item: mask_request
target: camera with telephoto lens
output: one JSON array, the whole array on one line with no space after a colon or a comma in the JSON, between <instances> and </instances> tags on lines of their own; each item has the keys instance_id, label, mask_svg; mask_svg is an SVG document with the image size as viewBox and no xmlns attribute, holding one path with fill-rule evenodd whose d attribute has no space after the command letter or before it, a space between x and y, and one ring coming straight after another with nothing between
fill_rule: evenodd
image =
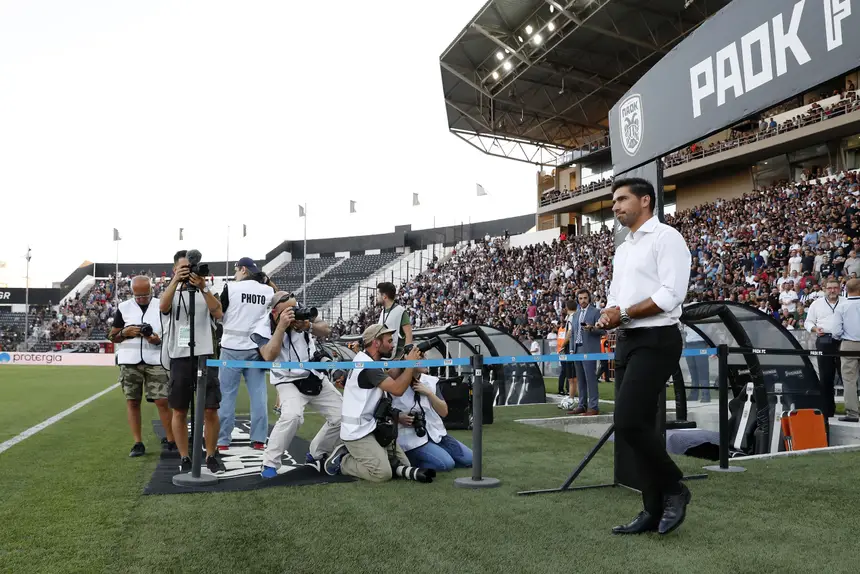
<instances>
[{"instance_id":1,"label":"camera with telephoto lens","mask_svg":"<svg viewBox=\"0 0 860 574\"><path fill-rule=\"evenodd\" d=\"M188 267L191 274L195 274L200 277L204 277L210 275L210 270L208 264L201 263L202 255L199 250L189 250L186 255L189 263Z\"/></svg>"},{"instance_id":2,"label":"camera with telephoto lens","mask_svg":"<svg viewBox=\"0 0 860 574\"><path fill-rule=\"evenodd\" d=\"M423 437L427 434L426 425L426 414L422 411L418 411L410 414L413 419L412 425L418 437Z\"/></svg>"},{"instance_id":3,"label":"camera with telephoto lens","mask_svg":"<svg viewBox=\"0 0 860 574\"><path fill-rule=\"evenodd\" d=\"M140 326L140 333L143 337L147 337L147 338L153 335L153 327L149 324L145 323Z\"/></svg>"},{"instance_id":4,"label":"camera with telephoto lens","mask_svg":"<svg viewBox=\"0 0 860 574\"><path fill-rule=\"evenodd\" d=\"M317 308L313 307L308 308L301 306L295 306L294 309L294 317L296 321L313 321L317 318L318 314Z\"/></svg>"},{"instance_id":5,"label":"camera with telephoto lens","mask_svg":"<svg viewBox=\"0 0 860 574\"><path fill-rule=\"evenodd\" d=\"M311 358L311 362L329 362L334 361L332 357L326 350L322 349L317 349Z\"/></svg>"},{"instance_id":6,"label":"camera with telephoto lens","mask_svg":"<svg viewBox=\"0 0 860 574\"><path fill-rule=\"evenodd\" d=\"M413 347L417 347L418 350L423 354L433 348L438 343L442 341L438 337L434 337L432 338L418 343L412 344L408 344L404 346L404 355L409 353Z\"/></svg>"}]
</instances>

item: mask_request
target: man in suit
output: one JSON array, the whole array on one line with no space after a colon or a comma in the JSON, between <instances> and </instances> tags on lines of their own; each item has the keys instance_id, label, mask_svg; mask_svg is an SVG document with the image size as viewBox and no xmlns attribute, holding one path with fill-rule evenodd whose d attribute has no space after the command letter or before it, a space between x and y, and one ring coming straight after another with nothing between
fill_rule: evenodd
<instances>
[{"instance_id":1,"label":"man in suit","mask_svg":"<svg viewBox=\"0 0 860 574\"><path fill-rule=\"evenodd\" d=\"M600 313L591 303L591 297L589 291L582 289L577 292L577 310L569 315L568 332L571 354L582 354L601 353L601 338L606 332L602 329L595 328L595 324L600 317ZM599 414L599 402L598 383L596 371L596 361L575 361L575 366L579 395L579 404L572 412L572 414L591 416Z\"/></svg>"}]
</instances>

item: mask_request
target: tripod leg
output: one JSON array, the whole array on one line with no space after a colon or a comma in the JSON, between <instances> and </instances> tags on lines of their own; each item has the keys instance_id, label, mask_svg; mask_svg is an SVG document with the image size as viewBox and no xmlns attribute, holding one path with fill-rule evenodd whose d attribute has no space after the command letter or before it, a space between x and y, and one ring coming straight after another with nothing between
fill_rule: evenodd
<instances>
[{"instance_id":1,"label":"tripod leg","mask_svg":"<svg viewBox=\"0 0 860 574\"><path fill-rule=\"evenodd\" d=\"M614 422L600 438L598 442L588 453L580 463L574 470L562 486L560 490L565 490L569 488L571 483L575 480L597 453L609 439L614 432Z\"/></svg>"}]
</instances>

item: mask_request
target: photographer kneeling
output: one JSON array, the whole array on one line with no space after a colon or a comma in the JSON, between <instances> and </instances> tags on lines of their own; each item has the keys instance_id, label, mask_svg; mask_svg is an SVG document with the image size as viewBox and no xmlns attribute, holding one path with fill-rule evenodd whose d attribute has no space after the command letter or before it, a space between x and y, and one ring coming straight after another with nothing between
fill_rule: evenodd
<instances>
[{"instance_id":1,"label":"photographer kneeling","mask_svg":"<svg viewBox=\"0 0 860 574\"><path fill-rule=\"evenodd\" d=\"M393 406L392 396L401 396L410 386L414 372L413 368L385 370L377 368L365 368L357 366L351 372L345 385L340 435L344 442L325 462L325 471L329 474L343 474L374 482L384 482L396 476L424 482L432 482L435 470L411 467L408 458L397 443L399 413ZM378 361L392 353L394 346L392 338L393 330L383 325L372 325L366 329L362 335L364 350L356 354L353 361ZM405 360L419 360L422 356L417 346L408 353Z\"/></svg>"},{"instance_id":2,"label":"photographer kneeling","mask_svg":"<svg viewBox=\"0 0 860 574\"><path fill-rule=\"evenodd\" d=\"M320 460L333 450L341 431L341 414L343 399L328 378L315 371L303 369L272 369L270 379L278 392L280 407L280 416L271 433L266 447L261 474L263 478L275 478L281 465L281 457L288 448L303 420L304 409L307 404L313 404L327 420L310 444L310 456L315 460ZM258 324L251 338L257 345L264 361L293 362L307 362L320 360L310 330L324 335L330 328L322 321L310 322L316 316L307 309L298 308L295 298L285 291L274 294L272 310Z\"/></svg>"},{"instance_id":3,"label":"photographer kneeling","mask_svg":"<svg viewBox=\"0 0 860 574\"><path fill-rule=\"evenodd\" d=\"M428 374L424 368L417 368L411 386L400 396L394 398L394 406L401 411L398 443L405 453L412 465L442 471L451 471L455 466L472 467L473 453L467 446L448 435L442 419L448 412L447 403L436 394L439 378Z\"/></svg>"}]
</instances>

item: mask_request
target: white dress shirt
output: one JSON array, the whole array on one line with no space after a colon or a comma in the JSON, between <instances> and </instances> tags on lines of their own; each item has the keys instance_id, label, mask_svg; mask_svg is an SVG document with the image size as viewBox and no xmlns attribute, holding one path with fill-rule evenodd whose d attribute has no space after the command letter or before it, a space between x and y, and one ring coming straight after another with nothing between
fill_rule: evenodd
<instances>
[{"instance_id":1,"label":"white dress shirt","mask_svg":"<svg viewBox=\"0 0 860 574\"><path fill-rule=\"evenodd\" d=\"M620 328L634 328L678 325L681 312L681 306L686 297L690 279L691 253L681 234L673 228L661 222L654 216L643 224L635 233L629 233L616 251L613 262L613 276L609 291L607 306L626 309L649 298L664 312L646 318L634 319L627 325Z\"/></svg>"},{"instance_id":2,"label":"white dress shirt","mask_svg":"<svg viewBox=\"0 0 860 574\"><path fill-rule=\"evenodd\" d=\"M807 313L807 317L804 323L804 328L812 333L812 329L818 327L822 328L825 333L833 334L834 324L834 315L839 306L844 304L846 299L840 296L836 303L832 303L825 297L818 297L809 307Z\"/></svg>"},{"instance_id":3,"label":"white dress shirt","mask_svg":"<svg viewBox=\"0 0 860 574\"><path fill-rule=\"evenodd\" d=\"M833 336L838 339L856 342L860 342L860 297L856 296L849 296L844 302L837 307L834 313L834 327Z\"/></svg>"}]
</instances>

